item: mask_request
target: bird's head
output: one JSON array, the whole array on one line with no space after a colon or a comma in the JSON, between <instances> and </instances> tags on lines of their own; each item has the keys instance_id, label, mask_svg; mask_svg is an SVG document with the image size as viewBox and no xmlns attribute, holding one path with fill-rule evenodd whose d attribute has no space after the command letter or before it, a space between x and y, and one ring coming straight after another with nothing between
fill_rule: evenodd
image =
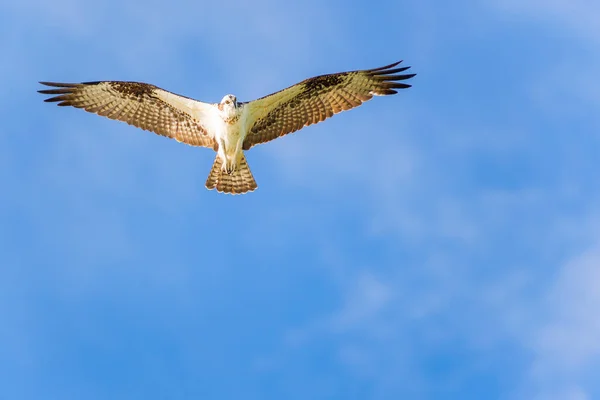
<instances>
[{"instance_id":1,"label":"bird's head","mask_svg":"<svg viewBox=\"0 0 600 400\"><path fill-rule=\"evenodd\" d=\"M237 109L239 104L237 101L236 97L233 95L229 94L223 97L223 98L219 104L219 110L224 111L231 112Z\"/></svg>"}]
</instances>

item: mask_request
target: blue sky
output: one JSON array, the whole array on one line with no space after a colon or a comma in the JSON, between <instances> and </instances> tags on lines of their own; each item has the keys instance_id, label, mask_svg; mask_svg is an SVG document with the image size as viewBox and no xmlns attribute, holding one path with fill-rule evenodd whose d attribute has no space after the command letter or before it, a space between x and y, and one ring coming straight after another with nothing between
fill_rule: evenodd
<instances>
[{"instance_id":1,"label":"blue sky","mask_svg":"<svg viewBox=\"0 0 600 400\"><path fill-rule=\"evenodd\" d=\"M0 6L0 42L3 49L0 148L0 390L2 399L449 399L552 399L581 400L600 398L600 200L598 158L600 123L600 52L600 4L590 0L496 0L452 3L389 1L355 3L308 0L304 2L88 2L59 0L52 2L3 2ZM37 81L138 80L205 101L217 101L228 92L250 101L317 74L385 65L401 58L418 74L412 88L392 97L377 98L359 108L250 151L247 158L260 188L250 195L232 197L205 190L204 183L215 155L208 149L193 148L83 111L44 104Z\"/></svg>"}]
</instances>

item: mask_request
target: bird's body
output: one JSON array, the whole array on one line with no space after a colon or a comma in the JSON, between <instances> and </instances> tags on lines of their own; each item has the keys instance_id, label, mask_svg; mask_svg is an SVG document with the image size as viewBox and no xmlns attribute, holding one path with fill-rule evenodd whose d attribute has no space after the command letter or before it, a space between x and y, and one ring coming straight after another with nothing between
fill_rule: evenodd
<instances>
[{"instance_id":1,"label":"bird's body","mask_svg":"<svg viewBox=\"0 0 600 400\"><path fill-rule=\"evenodd\" d=\"M217 107L220 118L216 118L214 127L215 139L218 145L218 153L223 163L223 168L226 172L230 173L234 171L240 160L242 155L242 148L243 142L247 134L248 108L237 103L235 96L231 95L226 95Z\"/></svg>"},{"instance_id":2,"label":"bird's body","mask_svg":"<svg viewBox=\"0 0 600 400\"><path fill-rule=\"evenodd\" d=\"M134 82L110 81L89 82L77 84L40 82L53 88L39 93L58 95L45 100L56 102L61 106L74 106L109 118L123 121L141 128L191 145L213 148L217 153L212 169L206 182L207 188L231 194L244 193L256 189L257 185L249 169L244 152L254 146L298 130L305 126L319 122L341 111L356 107L376 95L388 95L397 93L394 89L409 88L408 84L396 82L412 78L415 74L393 75L410 67L394 68L399 62L381 68L346 72L313 77L268 96L249 102L238 102L234 95L225 95L220 103L206 103L172 93L149 84Z\"/></svg>"}]
</instances>

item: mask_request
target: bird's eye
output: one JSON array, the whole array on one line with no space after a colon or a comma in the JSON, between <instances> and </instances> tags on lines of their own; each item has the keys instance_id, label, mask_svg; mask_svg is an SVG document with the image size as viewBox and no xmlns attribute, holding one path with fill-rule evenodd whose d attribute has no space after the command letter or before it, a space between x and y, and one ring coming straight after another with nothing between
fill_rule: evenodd
<instances>
[{"instance_id":1,"label":"bird's eye","mask_svg":"<svg viewBox=\"0 0 600 400\"><path fill-rule=\"evenodd\" d=\"M230 104L232 102L230 100L226 100L226 104Z\"/></svg>"}]
</instances>

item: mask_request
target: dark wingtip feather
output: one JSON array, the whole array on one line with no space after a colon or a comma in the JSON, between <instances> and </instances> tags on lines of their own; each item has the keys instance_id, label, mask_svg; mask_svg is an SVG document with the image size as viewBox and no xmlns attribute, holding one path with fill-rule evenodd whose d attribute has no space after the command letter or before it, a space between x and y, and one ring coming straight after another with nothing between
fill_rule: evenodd
<instances>
[{"instance_id":1,"label":"dark wingtip feather","mask_svg":"<svg viewBox=\"0 0 600 400\"><path fill-rule=\"evenodd\" d=\"M46 86L61 87L73 87L77 86L77 84L71 83L64 83L52 82L40 81L39 83Z\"/></svg>"},{"instance_id":2,"label":"dark wingtip feather","mask_svg":"<svg viewBox=\"0 0 600 400\"><path fill-rule=\"evenodd\" d=\"M401 60L394 63L381 67L368 70L370 72L376 72L386 70L394 67L398 65L404 61L402 60Z\"/></svg>"},{"instance_id":3,"label":"dark wingtip feather","mask_svg":"<svg viewBox=\"0 0 600 400\"><path fill-rule=\"evenodd\" d=\"M378 73L374 74L377 75L387 75L405 71L411 68L412 67L408 66L406 67L390 69L383 70Z\"/></svg>"},{"instance_id":4,"label":"dark wingtip feather","mask_svg":"<svg viewBox=\"0 0 600 400\"><path fill-rule=\"evenodd\" d=\"M411 87L412 85L397 82L413 78L417 74L398 74L410 69L410 66L394 68L403 61L399 61L399 62L383 67L366 71L370 76L377 81L379 81L381 86L385 90L382 90L382 94L394 94L397 92L391 89L405 89Z\"/></svg>"},{"instance_id":5,"label":"dark wingtip feather","mask_svg":"<svg viewBox=\"0 0 600 400\"><path fill-rule=\"evenodd\" d=\"M63 88L61 89L54 89L38 90L38 93L45 94L65 94L72 93L73 89L69 88Z\"/></svg>"},{"instance_id":6,"label":"dark wingtip feather","mask_svg":"<svg viewBox=\"0 0 600 400\"><path fill-rule=\"evenodd\" d=\"M37 92L41 94L48 95L58 95L60 96L55 96L45 99L44 102L61 102L56 105L63 106L69 105L71 104L65 101L68 100L68 95L72 93L79 84L69 83L50 82L40 81L39 83L43 85L53 87L52 89L37 90Z\"/></svg>"},{"instance_id":7,"label":"dark wingtip feather","mask_svg":"<svg viewBox=\"0 0 600 400\"><path fill-rule=\"evenodd\" d=\"M59 95L61 96L56 96L43 100L46 102L55 102L67 100L69 99L69 96L65 95Z\"/></svg>"},{"instance_id":8,"label":"dark wingtip feather","mask_svg":"<svg viewBox=\"0 0 600 400\"><path fill-rule=\"evenodd\" d=\"M399 89L405 89L410 87L413 85L402 83L397 83L393 82L395 83L389 83L387 86L387 87Z\"/></svg>"},{"instance_id":9,"label":"dark wingtip feather","mask_svg":"<svg viewBox=\"0 0 600 400\"><path fill-rule=\"evenodd\" d=\"M391 81L406 80L411 78L415 76L417 74L405 74L403 75L391 75L387 76L387 74L384 78L385 81Z\"/></svg>"},{"instance_id":10,"label":"dark wingtip feather","mask_svg":"<svg viewBox=\"0 0 600 400\"><path fill-rule=\"evenodd\" d=\"M378 75L374 76L374 77L384 89L382 94L393 94L397 93L394 89L406 89L412 87L412 85L404 83L398 81L404 81L413 78L417 74L404 74L402 75Z\"/></svg>"}]
</instances>

